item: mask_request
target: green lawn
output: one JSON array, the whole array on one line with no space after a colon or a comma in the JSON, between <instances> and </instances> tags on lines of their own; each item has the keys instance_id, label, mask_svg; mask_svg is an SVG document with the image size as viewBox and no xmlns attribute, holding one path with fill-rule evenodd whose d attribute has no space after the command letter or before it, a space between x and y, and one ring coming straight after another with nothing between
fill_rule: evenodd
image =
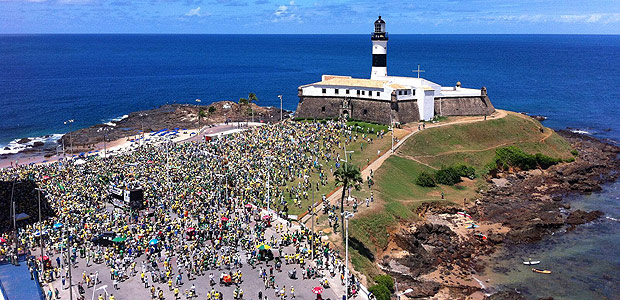
<instances>
[{"instance_id":1,"label":"green lawn","mask_svg":"<svg viewBox=\"0 0 620 300\"><path fill-rule=\"evenodd\" d=\"M402 145L398 152L407 155L412 156L420 161L437 168L451 166L465 163L476 168L479 173L484 173L484 168L495 156L495 149L514 144L530 154L541 153L552 157L566 159L571 157L571 147L566 141L550 129L544 127L537 121L526 116L509 112L505 118L490 120L483 122L472 123L441 127L430 128L417 134ZM544 128L542 133L540 128Z\"/></svg>"},{"instance_id":2,"label":"green lawn","mask_svg":"<svg viewBox=\"0 0 620 300\"><path fill-rule=\"evenodd\" d=\"M480 150L506 143L513 143L516 141L528 141L535 142L545 137L549 129L546 129L542 134L539 129L543 126L537 121L525 116L520 116L514 113L510 113L505 118L489 120L484 122L480 122L441 127L430 128L416 135L415 138L409 140L402 146L401 151L413 156L424 155L434 155L448 151L463 150ZM562 149L568 145L561 139L551 138L544 142L549 147Z\"/></svg>"}]
</instances>

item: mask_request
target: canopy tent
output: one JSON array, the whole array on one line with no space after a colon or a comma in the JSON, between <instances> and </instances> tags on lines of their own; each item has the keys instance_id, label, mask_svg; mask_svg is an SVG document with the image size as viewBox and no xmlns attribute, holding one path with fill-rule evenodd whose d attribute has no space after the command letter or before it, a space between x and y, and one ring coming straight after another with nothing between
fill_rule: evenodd
<instances>
[{"instance_id":1,"label":"canopy tent","mask_svg":"<svg viewBox=\"0 0 620 300\"><path fill-rule=\"evenodd\" d=\"M263 244L260 245L259 246L258 244L257 249L262 250L267 250L271 249L271 246Z\"/></svg>"},{"instance_id":2,"label":"canopy tent","mask_svg":"<svg viewBox=\"0 0 620 300\"><path fill-rule=\"evenodd\" d=\"M115 237L112 241L112 242L121 243L119 242L123 242L127 239L123 237L118 236L120 237Z\"/></svg>"}]
</instances>

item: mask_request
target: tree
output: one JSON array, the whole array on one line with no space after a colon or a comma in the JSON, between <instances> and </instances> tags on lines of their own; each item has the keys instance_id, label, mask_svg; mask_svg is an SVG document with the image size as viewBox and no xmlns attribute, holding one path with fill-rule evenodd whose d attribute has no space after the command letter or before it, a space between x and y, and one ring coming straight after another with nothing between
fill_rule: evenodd
<instances>
[{"instance_id":1,"label":"tree","mask_svg":"<svg viewBox=\"0 0 620 300\"><path fill-rule=\"evenodd\" d=\"M210 118L215 113L216 109L216 107L211 105L211 106L208 107L207 112L207 117Z\"/></svg>"},{"instance_id":2,"label":"tree","mask_svg":"<svg viewBox=\"0 0 620 300\"><path fill-rule=\"evenodd\" d=\"M252 118L252 122L254 122L254 116L253 107L251 106L252 102L257 102L258 100L258 99L255 94L256 93L249 93L248 98L240 98L239 100L239 104L242 105L249 105L251 109Z\"/></svg>"},{"instance_id":3,"label":"tree","mask_svg":"<svg viewBox=\"0 0 620 300\"><path fill-rule=\"evenodd\" d=\"M209 114L212 114L216 112L216 107L214 106L209 106L208 111Z\"/></svg>"},{"instance_id":4,"label":"tree","mask_svg":"<svg viewBox=\"0 0 620 300\"><path fill-rule=\"evenodd\" d=\"M340 205L341 215L341 229L344 237L344 200L346 192L349 187L353 187L357 190L360 190L360 187L363 182L359 169L355 166L349 163L344 163L341 167L334 172L336 186L342 185L343 189L342 192Z\"/></svg>"},{"instance_id":5,"label":"tree","mask_svg":"<svg viewBox=\"0 0 620 300\"><path fill-rule=\"evenodd\" d=\"M374 281L378 284L383 285L389 290L390 294L394 293L395 289L395 284L394 279L389 275L385 274L383 275L379 275L374 278Z\"/></svg>"},{"instance_id":6,"label":"tree","mask_svg":"<svg viewBox=\"0 0 620 300\"><path fill-rule=\"evenodd\" d=\"M433 178L430 174L426 172L422 172L416 179L416 184L423 187L434 187L437 185L436 184Z\"/></svg>"},{"instance_id":7,"label":"tree","mask_svg":"<svg viewBox=\"0 0 620 300\"><path fill-rule=\"evenodd\" d=\"M449 168L443 168L435 172L435 181L438 183L446 185L454 185L462 181L460 176L456 169L452 167L447 167Z\"/></svg>"},{"instance_id":8,"label":"tree","mask_svg":"<svg viewBox=\"0 0 620 300\"><path fill-rule=\"evenodd\" d=\"M381 284L377 284L372 286L368 289L373 295L374 295L377 300L390 300L391 298L391 294L389 290L385 285Z\"/></svg>"}]
</instances>

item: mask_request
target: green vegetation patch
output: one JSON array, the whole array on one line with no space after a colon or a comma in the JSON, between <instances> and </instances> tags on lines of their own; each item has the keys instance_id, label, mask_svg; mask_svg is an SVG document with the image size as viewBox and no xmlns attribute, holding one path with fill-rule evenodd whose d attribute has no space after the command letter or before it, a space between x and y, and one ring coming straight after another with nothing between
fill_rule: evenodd
<instances>
[{"instance_id":1,"label":"green vegetation patch","mask_svg":"<svg viewBox=\"0 0 620 300\"><path fill-rule=\"evenodd\" d=\"M395 282L393 278L389 275L386 274L382 275L381 275L374 277L374 281L378 284L380 285L384 285L390 292L390 293L394 293L395 289Z\"/></svg>"},{"instance_id":2,"label":"green vegetation patch","mask_svg":"<svg viewBox=\"0 0 620 300\"><path fill-rule=\"evenodd\" d=\"M434 176L426 172L422 172L416 179L416 184L423 187L435 187L436 185L434 178Z\"/></svg>"},{"instance_id":3,"label":"green vegetation patch","mask_svg":"<svg viewBox=\"0 0 620 300\"><path fill-rule=\"evenodd\" d=\"M495 167L501 170L517 169L520 170L528 170L536 168L540 168L545 169L562 161L562 159L555 158L539 153L532 155L515 146L509 146L496 149L496 157L494 163Z\"/></svg>"},{"instance_id":4,"label":"green vegetation patch","mask_svg":"<svg viewBox=\"0 0 620 300\"><path fill-rule=\"evenodd\" d=\"M426 129L412 137L402 145L401 151L412 156L436 155L451 151L455 152L462 151L482 151L516 143L536 144L541 143L550 153L539 151L532 151L550 155L557 152L562 157L568 156L570 152L570 144L550 129L544 127L537 121L528 117L510 113L506 117L487 121L462 124L458 124ZM526 152L530 150L523 147Z\"/></svg>"},{"instance_id":5,"label":"green vegetation patch","mask_svg":"<svg viewBox=\"0 0 620 300\"><path fill-rule=\"evenodd\" d=\"M366 133L371 132L378 133L383 130L385 132L387 132L388 128L388 126L382 124L366 122L351 120L353 121L347 121L347 126L352 126L352 130L362 133Z\"/></svg>"}]
</instances>

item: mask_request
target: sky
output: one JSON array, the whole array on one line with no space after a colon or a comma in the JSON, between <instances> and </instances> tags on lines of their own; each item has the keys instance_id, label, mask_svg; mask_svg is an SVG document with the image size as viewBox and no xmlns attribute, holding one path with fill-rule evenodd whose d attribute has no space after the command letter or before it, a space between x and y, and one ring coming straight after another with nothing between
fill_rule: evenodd
<instances>
[{"instance_id":1,"label":"sky","mask_svg":"<svg viewBox=\"0 0 620 300\"><path fill-rule=\"evenodd\" d=\"M372 23L380 14L386 21L389 34L620 34L620 0L391 0L380 1L356 0L167 0L0 0L0 34L57 33L165 33L210 34L365 34L373 30Z\"/></svg>"}]
</instances>

